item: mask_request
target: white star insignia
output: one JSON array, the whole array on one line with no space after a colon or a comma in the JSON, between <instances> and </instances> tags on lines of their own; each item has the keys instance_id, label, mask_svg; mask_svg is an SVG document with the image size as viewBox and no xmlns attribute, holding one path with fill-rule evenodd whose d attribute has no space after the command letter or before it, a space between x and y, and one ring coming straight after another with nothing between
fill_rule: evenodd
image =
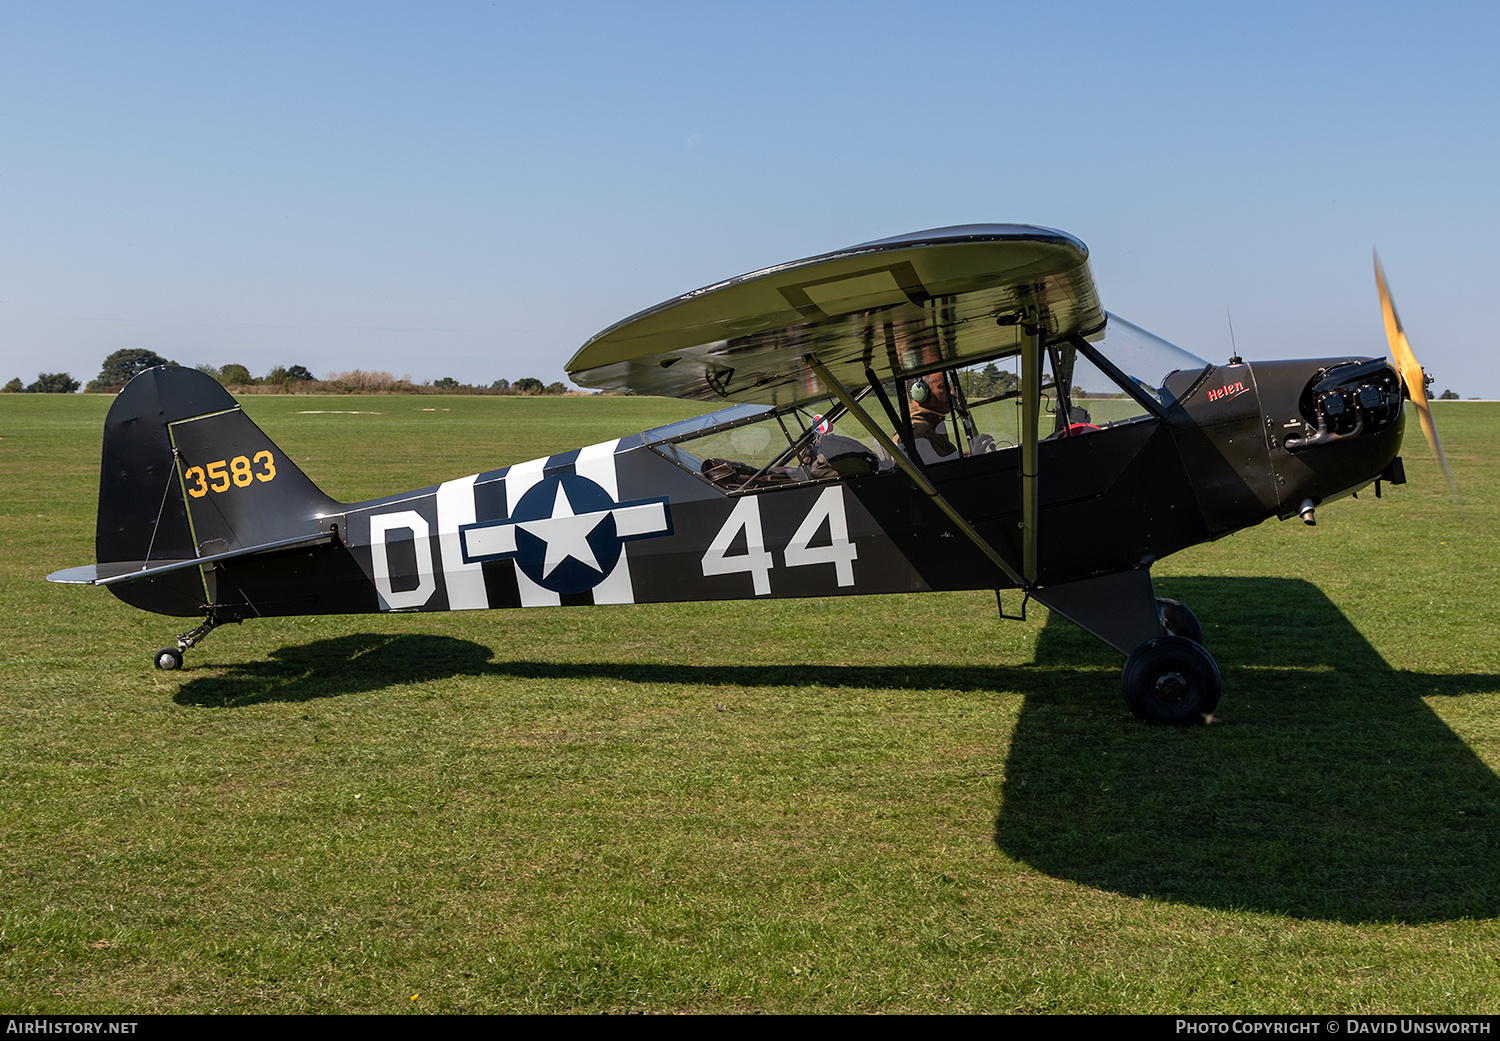
<instances>
[{"instance_id":1,"label":"white star insignia","mask_svg":"<svg viewBox=\"0 0 1500 1041\"><path fill-rule=\"evenodd\" d=\"M559 483L551 518L517 522L517 526L547 543L542 578L550 576L554 570L570 557L602 574L602 569L587 538L612 511L605 511L575 515L563 486Z\"/></svg>"},{"instance_id":2,"label":"white star insignia","mask_svg":"<svg viewBox=\"0 0 1500 1041\"><path fill-rule=\"evenodd\" d=\"M570 558L599 574L596 583L604 579L604 569L588 539L607 517L613 516L615 524L614 537L623 557L623 542L668 534L671 530L665 499L641 501L623 505L615 503L608 509L577 515L563 485L559 482L549 516L527 520L502 520L462 527L460 531L466 563L514 556L518 553L517 530L522 529L545 544L540 577L529 571L534 579L547 579Z\"/></svg>"}]
</instances>

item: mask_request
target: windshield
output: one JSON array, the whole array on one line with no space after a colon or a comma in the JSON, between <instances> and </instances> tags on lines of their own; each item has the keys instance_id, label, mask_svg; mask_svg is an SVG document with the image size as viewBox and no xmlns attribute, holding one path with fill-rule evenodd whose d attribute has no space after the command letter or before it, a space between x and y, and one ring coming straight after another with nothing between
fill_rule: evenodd
<instances>
[{"instance_id":1,"label":"windshield","mask_svg":"<svg viewBox=\"0 0 1500 1041\"><path fill-rule=\"evenodd\" d=\"M1175 402L1175 396L1166 386L1168 377L1177 372L1196 374L1208 367L1208 362L1113 314L1108 314L1107 324L1102 331L1084 338L1144 391L1164 407ZM1173 385L1182 386L1174 380Z\"/></svg>"}]
</instances>

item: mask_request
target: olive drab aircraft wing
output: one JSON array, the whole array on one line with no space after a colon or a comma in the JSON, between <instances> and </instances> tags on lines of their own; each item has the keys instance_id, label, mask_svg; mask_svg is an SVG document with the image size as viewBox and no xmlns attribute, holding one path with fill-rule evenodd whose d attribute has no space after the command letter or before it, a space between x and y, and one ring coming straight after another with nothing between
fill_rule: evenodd
<instances>
[{"instance_id":1,"label":"olive drab aircraft wing","mask_svg":"<svg viewBox=\"0 0 1500 1041\"><path fill-rule=\"evenodd\" d=\"M803 358L811 354L845 385L859 385L868 369L888 379L1020 351L1027 317L1045 322L1049 338L1088 334L1105 325L1083 243L1061 231L1013 225L974 225L903 235L754 272L689 293L627 318L590 339L566 366L571 378L585 386L699 400L787 404L826 395Z\"/></svg>"},{"instance_id":2,"label":"olive drab aircraft wing","mask_svg":"<svg viewBox=\"0 0 1500 1041\"><path fill-rule=\"evenodd\" d=\"M348 504L326 497L209 376L171 366L146 371L119 393L106 420L95 564L52 574L53 581L106 585L120 599L147 610L202 620L154 657L158 668L181 668L184 653L222 623L271 616L669 602L981 589L1046 604L1122 653L1125 703L1139 719L1183 725L1212 718L1221 677L1190 609L1154 595L1149 568L1161 557L1274 517L1315 523L1317 507L1368 486L1404 481L1399 452L1412 379L1376 357L1212 364L1102 310L1083 243L1060 231L1017 225L966 225L883 239L723 280L641 312L592 337L566 367L580 385L720 403L719 411L557 455L496 466L409 492Z\"/></svg>"}]
</instances>

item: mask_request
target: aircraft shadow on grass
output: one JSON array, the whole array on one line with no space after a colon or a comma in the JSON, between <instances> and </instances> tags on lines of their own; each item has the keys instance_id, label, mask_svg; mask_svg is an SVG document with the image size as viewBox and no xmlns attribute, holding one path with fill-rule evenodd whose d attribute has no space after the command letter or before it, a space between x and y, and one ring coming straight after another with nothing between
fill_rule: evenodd
<instances>
[{"instance_id":1,"label":"aircraft shadow on grass","mask_svg":"<svg viewBox=\"0 0 1500 1041\"><path fill-rule=\"evenodd\" d=\"M1500 779L1421 699L1500 691L1500 675L1426 675L1393 670L1318 587L1304 581L1272 578L1171 579L1171 595L1199 608L1209 644L1224 672L1224 724L1187 730L1122 731L1115 721L1085 708L1065 686L1029 692L1012 742L994 840L1001 849L1051 875L1126 894L1228 909L1247 909L1339 922L1418 922L1500 915ZM1098 645L1070 626L1049 624L1038 639L1037 665L1087 662ZM1217 618L1253 638L1213 640Z\"/></svg>"},{"instance_id":2,"label":"aircraft shadow on grass","mask_svg":"<svg viewBox=\"0 0 1500 1041\"><path fill-rule=\"evenodd\" d=\"M1217 725L1187 729L1142 727L1125 717L1118 694L1118 657L1057 616L1041 631L1034 665L1018 667L928 666L917 674L908 666L702 666L685 664L497 662L483 645L444 636L361 634L279 649L270 660L234 665L226 675L191 679L177 693L178 703L218 707L319 699L468 675L754 686L1021 690L1027 693L1009 752L994 839L1000 850L1048 874L1131 896L1340 922L1416 922L1500 916L1500 779L1421 699L1500 691L1500 675L1427 675L1393 670L1319 589L1298 579L1171 579L1171 594L1197 607L1225 677L1226 699ZM1214 640L1219 617L1227 636Z\"/></svg>"}]
</instances>

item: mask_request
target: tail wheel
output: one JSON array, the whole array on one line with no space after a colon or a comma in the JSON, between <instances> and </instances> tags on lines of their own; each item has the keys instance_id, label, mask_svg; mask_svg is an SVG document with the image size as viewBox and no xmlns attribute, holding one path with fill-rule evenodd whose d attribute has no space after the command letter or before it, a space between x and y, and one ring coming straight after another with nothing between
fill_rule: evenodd
<instances>
[{"instance_id":1,"label":"tail wheel","mask_svg":"<svg viewBox=\"0 0 1500 1041\"><path fill-rule=\"evenodd\" d=\"M1165 598L1157 598L1158 611L1164 632L1170 635L1183 637L1201 645L1203 641L1203 628L1193 612L1179 601Z\"/></svg>"},{"instance_id":2,"label":"tail wheel","mask_svg":"<svg viewBox=\"0 0 1500 1041\"><path fill-rule=\"evenodd\" d=\"M1135 650L1127 659L1122 675L1122 685L1125 702L1134 716L1143 722L1187 726L1210 721L1221 695L1221 677L1215 661L1201 645L1184 636L1167 635L1148 642Z\"/></svg>"},{"instance_id":3,"label":"tail wheel","mask_svg":"<svg viewBox=\"0 0 1500 1041\"><path fill-rule=\"evenodd\" d=\"M167 671L173 671L181 669L183 662L183 653L176 648L163 648L156 652L154 663L157 669Z\"/></svg>"}]
</instances>

